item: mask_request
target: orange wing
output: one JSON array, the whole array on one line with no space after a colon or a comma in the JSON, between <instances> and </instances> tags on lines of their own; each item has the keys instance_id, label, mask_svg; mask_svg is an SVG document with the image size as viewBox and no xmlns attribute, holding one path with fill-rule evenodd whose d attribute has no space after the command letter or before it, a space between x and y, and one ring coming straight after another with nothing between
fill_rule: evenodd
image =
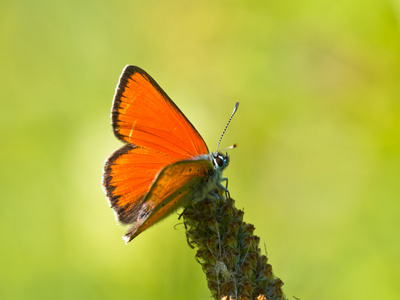
<instances>
[{"instance_id":1,"label":"orange wing","mask_svg":"<svg viewBox=\"0 0 400 300\"><path fill-rule=\"evenodd\" d=\"M150 149L138 147L131 144L127 144L110 155L107 159L104 167L103 186L109 200L110 206L114 209L117 219L121 222L125 224L133 223L137 220L139 211L146 195L150 188L158 172L167 165L173 163L172 158Z\"/></svg>"},{"instance_id":2,"label":"orange wing","mask_svg":"<svg viewBox=\"0 0 400 300\"><path fill-rule=\"evenodd\" d=\"M150 226L167 216L185 203L185 201L191 200L212 174L214 168L210 160L202 159L196 160L180 161L168 166L163 169L156 179L150 190L141 203L140 210L135 213L136 221L133 226L124 237L126 244Z\"/></svg>"},{"instance_id":3,"label":"orange wing","mask_svg":"<svg viewBox=\"0 0 400 300\"><path fill-rule=\"evenodd\" d=\"M124 70L122 74L115 94L112 112L112 123L115 135L122 141L158 151L173 157L176 161L202 154L208 154L208 149L203 139L194 127L156 82L143 70L135 66L128 65Z\"/></svg>"}]
</instances>

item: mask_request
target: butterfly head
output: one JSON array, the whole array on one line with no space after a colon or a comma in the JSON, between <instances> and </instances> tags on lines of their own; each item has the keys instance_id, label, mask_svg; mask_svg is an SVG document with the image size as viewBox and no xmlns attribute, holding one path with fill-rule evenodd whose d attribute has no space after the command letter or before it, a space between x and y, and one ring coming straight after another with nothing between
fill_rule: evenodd
<instances>
[{"instance_id":1,"label":"butterfly head","mask_svg":"<svg viewBox=\"0 0 400 300\"><path fill-rule=\"evenodd\" d=\"M225 155L220 152L215 152L217 153L212 153L212 159L214 167L217 170L222 171L228 166L229 162L229 156L227 152L226 155Z\"/></svg>"}]
</instances>

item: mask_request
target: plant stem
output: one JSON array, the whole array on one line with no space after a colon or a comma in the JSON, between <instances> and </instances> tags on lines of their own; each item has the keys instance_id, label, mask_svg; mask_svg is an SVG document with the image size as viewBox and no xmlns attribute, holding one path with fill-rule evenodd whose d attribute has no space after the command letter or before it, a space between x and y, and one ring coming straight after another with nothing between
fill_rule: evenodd
<instances>
[{"instance_id":1,"label":"plant stem","mask_svg":"<svg viewBox=\"0 0 400 300\"><path fill-rule=\"evenodd\" d=\"M281 287L283 283L280 279L275 277L272 271L272 266L268 264L266 255L262 255L259 246L260 239L253 234L254 226L243 221L244 212L235 208L233 198L226 199L222 196L220 200L206 198L205 200L193 203L185 209L183 215L188 243L192 248L197 248L196 259L202 266L207 278L207 282L212 295L216 299L286 299Z\"/></svg>"}]
</instances>

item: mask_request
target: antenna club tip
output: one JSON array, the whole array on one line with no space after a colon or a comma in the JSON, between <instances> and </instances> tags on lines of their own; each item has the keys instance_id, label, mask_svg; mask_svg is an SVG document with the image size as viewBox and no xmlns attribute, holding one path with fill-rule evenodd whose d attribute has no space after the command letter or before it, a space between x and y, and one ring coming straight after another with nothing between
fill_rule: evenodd
<instances>
[{"instance_id":1,"label":"antenna club tip","mask_svg":"<svg viewBox=\"0 0 400 300\"><path fill-rule=\"evenodd\" d=\"M232 115L233 117L233 113L234 115L237 110L239 105L239 101L237 101L234 107L234 109Z\"/></svg>"},{"instance_id":2,"label":"antenna club tip","mask_svg":"<svg viewBox=\"0 0 400 300\"><path fill-rule=\"evenodd\" d=\"M234 144L233 147L234 148L238 147L238 144Z\"/></svg>"}]
</instances>

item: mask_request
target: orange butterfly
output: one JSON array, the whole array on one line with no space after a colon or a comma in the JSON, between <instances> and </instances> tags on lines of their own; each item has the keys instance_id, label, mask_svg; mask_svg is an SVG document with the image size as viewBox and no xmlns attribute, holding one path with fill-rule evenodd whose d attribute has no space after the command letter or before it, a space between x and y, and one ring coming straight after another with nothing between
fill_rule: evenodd
<instances>
[{"instance_id":1,"label":"orange butterfly","mask_svg":"<svg viewBox=\"0 0 400 300\"><path fill-rule=\"evenodd\" d=\"M220 182L228 179L222 177L222 171L227 167L230 157L219 152L209 153L207 146L200 135L190 122L156 82L143 70L135 66L127 65L120 78L116 91L111 112L112 125L115 136L126 144L111 154L105 161L103 177L103 188L118 221L124 224L133 224L123 238L127 243L149 227L174 211L180 206L184 206L190 201L199 201L210 195L216 198L220 197L213 190L227 190ZM238 107L237 103L227 126Z\"/></svg>"}]
</instances>

